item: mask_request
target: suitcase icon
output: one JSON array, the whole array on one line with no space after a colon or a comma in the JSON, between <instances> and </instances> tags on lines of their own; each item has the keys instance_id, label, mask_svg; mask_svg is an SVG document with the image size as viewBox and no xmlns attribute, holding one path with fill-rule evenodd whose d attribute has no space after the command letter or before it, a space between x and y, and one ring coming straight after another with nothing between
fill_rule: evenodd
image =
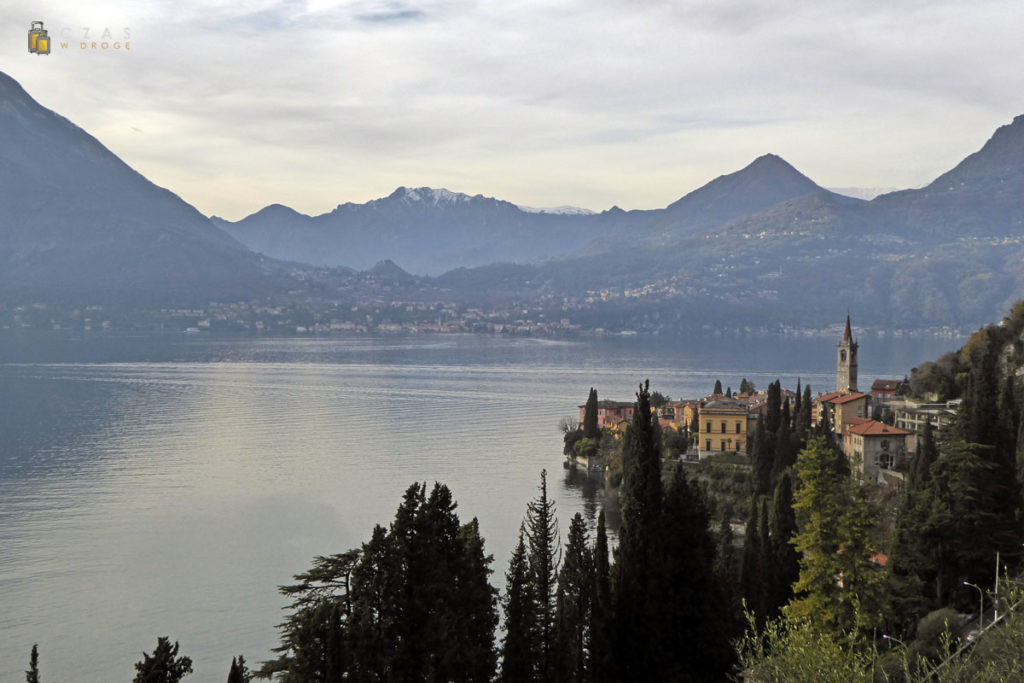
<instances>
[{"instance_id":1,"label":"suitcase icon","mask_svg":"<svg viewBox=\"0 0 1024 683\"><path fill-rule=\"evenodd\" d=\"M42 21L32 21L28 36L28 48L30 53L39 54L50 54L50 39Z\"/></svg>"}]
</instances>

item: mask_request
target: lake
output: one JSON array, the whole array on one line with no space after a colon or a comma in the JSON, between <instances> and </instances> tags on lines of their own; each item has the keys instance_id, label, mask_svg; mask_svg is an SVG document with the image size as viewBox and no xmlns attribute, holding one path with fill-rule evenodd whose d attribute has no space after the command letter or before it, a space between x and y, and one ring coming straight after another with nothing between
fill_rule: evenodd
<instances>
[{"instance_id":1,"label":"lake","mask_svg":"<svg viewBox=\"0 0 1024 683\"><path fill-rule=\"evenodd\" d=\"M717 378L735 390L744 376L761 389L778 376L791 389L799 376L815 390L831 391L835 382L835 339L709 339L703 342L637 337L574 342L462 335L285 339L219 339L196 335L78 337L4 332L0 349L0 681L22 680L32 643L38 643L44 681L131 681L134 662L168 634L194 662L196 682L225 680L232 656L243 653L252 666L270 657L285 603L275 588L309 566L312 556L345 551L367 539L375 523L388 523L409 483L443 481L453 490L463 522L478 517L500 586L527 503L536 493L542 468L549 471L549 493L557 502L563 540L570 516L581 511L592 525L604 498L599 482L563 471L558 418L575 414L593 385L602 398L631 399L640 380L677 399L707 395ZM861 339L861 389L877 377L902 377L913 366L958 346L959 339Z\"/></svg>"}]
</instances>

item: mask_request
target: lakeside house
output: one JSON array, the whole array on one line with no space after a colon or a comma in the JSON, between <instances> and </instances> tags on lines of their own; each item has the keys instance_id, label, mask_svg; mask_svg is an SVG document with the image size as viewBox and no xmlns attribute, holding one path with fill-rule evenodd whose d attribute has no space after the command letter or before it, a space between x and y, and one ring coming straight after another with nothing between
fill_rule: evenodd
<instances>
[{"instance_id":1,"label":"lakeside house","mask_svg":"<svg viewBox=\"0 0 1024 683\"><path fill-rule=\"evenodd\" d=\"M598 400L597 423L598 428L602 429L606 426L614 426L631 420L635 407L634 403L630 402L607 400ZM579 410L579 420L581 426L583 424L585 415L585 404L578 406Z\"/></svg>"},{"instance_id":2,"label":"lakeside house","mask_svg":"<svg viewBox=\"0 0 1024 683\"><path fill-rule=\"evenodd\" d=\"M711 454L729 451L745 451L746 447L748 428L750 420L747 402L737 398L726 398L722 397L700 406L697 421L699 432L693 435L698 443L699 457L703 458Z\"/></svg>"}]
</instances>

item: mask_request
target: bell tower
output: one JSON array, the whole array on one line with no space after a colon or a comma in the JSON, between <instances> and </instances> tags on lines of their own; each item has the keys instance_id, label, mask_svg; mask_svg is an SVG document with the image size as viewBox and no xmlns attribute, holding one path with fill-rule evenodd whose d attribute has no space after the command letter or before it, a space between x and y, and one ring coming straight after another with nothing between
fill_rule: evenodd
<instances>
[{"instance_id":1,"label":"bell tower","mask_svg":"<svg viewBox=\"0 0 1024 683\"><path fill-rule=\"evenodd\" d=\"M857 392L857 386L858 362L857 360L858 345L852 338L850 318L848 313L846 320L844 335L842 340L837 346L837 359L836 392Z\"/></svg>"}]
</instances>

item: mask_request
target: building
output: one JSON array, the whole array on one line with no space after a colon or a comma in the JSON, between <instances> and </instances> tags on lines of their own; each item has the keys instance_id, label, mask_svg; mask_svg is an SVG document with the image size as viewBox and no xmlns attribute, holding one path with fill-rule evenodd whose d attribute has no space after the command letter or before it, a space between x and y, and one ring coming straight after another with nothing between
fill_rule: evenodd
<instances>
[{"instance_id":1,"label":"building","mask_svg":"<svg viewBox=\"0 0 1024 683\"><path fill-rule=\"evenodd\" d=\"M748 429L748 411L745 403L736 399L722 398L707 403L700 407L696 426L699 431L693 435L697 440L700 458L705 457L710 454L731 451L745 451Z\"/></svg>"},{"instance_id":2,"label":"building","mask_svg":"<svg viewBox=\"0 0 1024 683\"><path fill-rule=\"evenodd\" d=\"M611 426L622 421L627 421L631 420L635 407L635 403L609 400L598 400L597 422L598 428L602 429L606 426ZM584 421L586 405L579 405L579 420L581 427Z\"/></svg>"},{"instance_id":3,"label":"building","mask_svg":"<svg viewBox=\"0 0 1024 683\"><path fill-rule=\"evenodd\" d=\"M827 414L830 423L835 434L839 435L843 434L846 427L856 418L869 418L869 395L858 392L847 393L841 392L835 392L817 397L812 408L812 420L816 425Z\"/></svg>"},{"instance_id":4,"label":"building","mask_svg":"<svg viewBox=\"0 0 1024 683\"><path fill-rule=\"evenodd\" d=\"M872 401L878 403L887 403L895 399L903 383L900 379L876 379L872 384L870 392Z\"/></svg>"},{"instance_id":5,"label":"building","mask_svg":"<svg viewBox=\"0 0 1024 683\"><path fill-rule=\"evenodd\" d=\"M961 400L958 399L944 403L920 403L908 400L901 405L894 407L894 422L897 427L917 433L921 432L926 422L930 421L936 430L942 430L954 424Z\"/></svg>"},{"instance_id":6,"label":"building","mask_svg":"<svg viewBox=\"0 0 1024 683\"><path fill-rule=\"evenodd\" d=\"M893 470L906 453L906 442L908 431L873 420L858 419L843 432L844 452L850 462L852 472L860 476L865 481L884 483L883 473Z\"/></svg>"},{"instance_id":7,"label":"building","mask_svg":"<svg viewBox=\"0 0 1024 683\"><path fill-rule=\"evenodd\" d=\"M852 337L850 316L847 315L843 339L837 344L837 359L836 392L857 392L858 361L857 357L859 345Z\"/></svg>"}]
</instances>

